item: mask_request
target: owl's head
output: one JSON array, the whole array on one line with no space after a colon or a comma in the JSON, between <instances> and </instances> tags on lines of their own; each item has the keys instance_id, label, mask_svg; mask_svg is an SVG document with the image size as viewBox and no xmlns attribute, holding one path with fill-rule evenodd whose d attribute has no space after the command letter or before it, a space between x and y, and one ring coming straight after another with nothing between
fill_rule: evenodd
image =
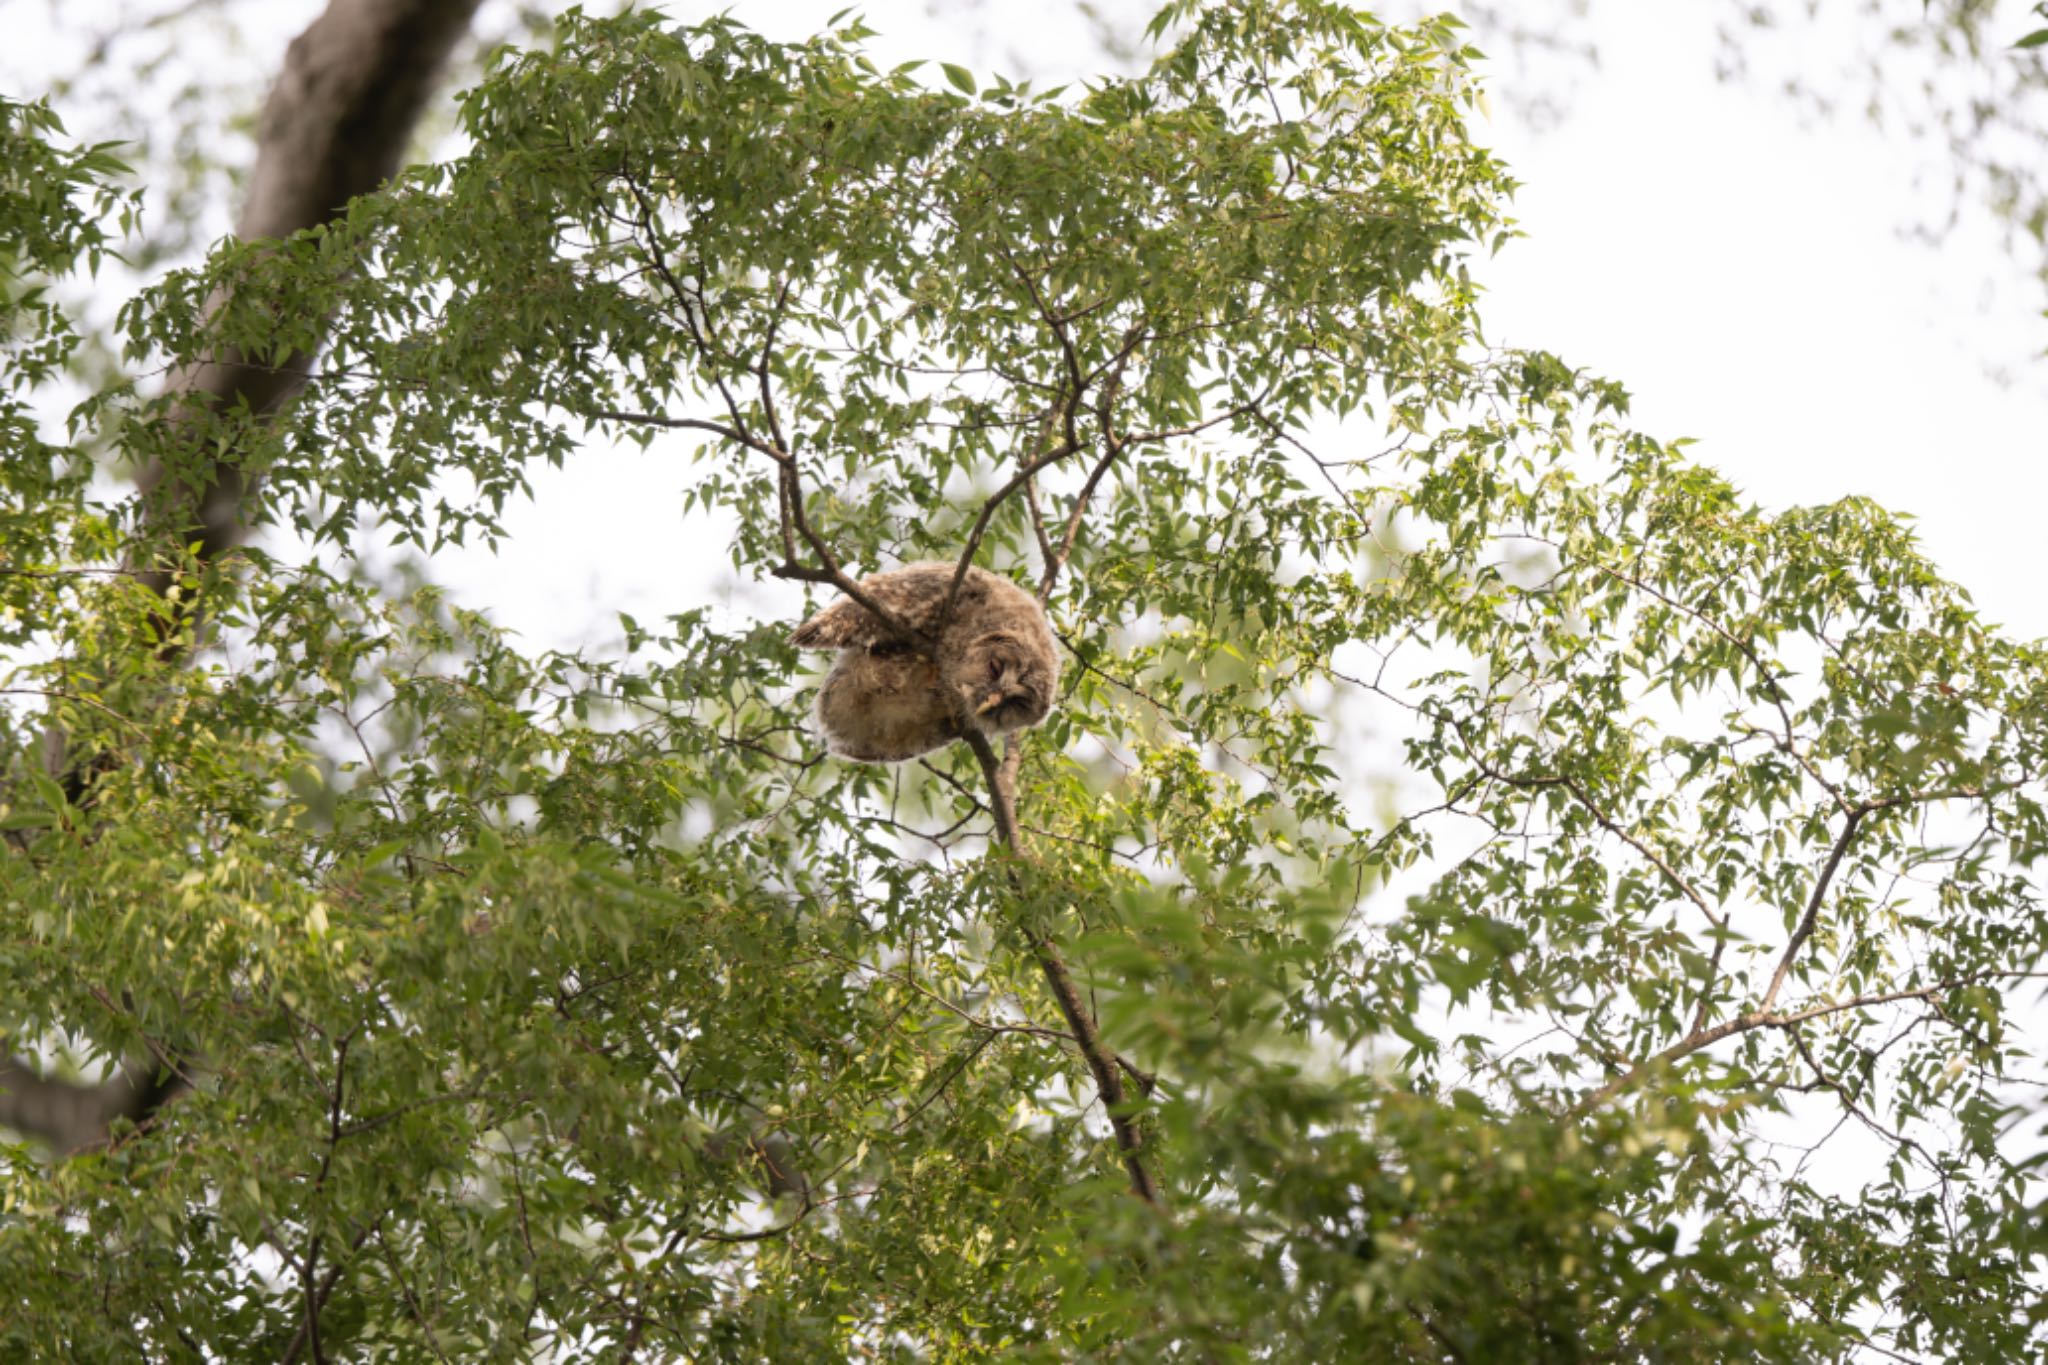
<instances>
[{"instance_id":1,"label":"owl's head","mask_svg":"<svg viewBox=\"0 0 2048 1365\"><path fill-rule=\"evenodd\" d=\"M985 733L1000 734L1037 724L1050 712L1057 683L1056 659L1029 641L1005 630L974 638L958 657L949 680Z\"/></svg>"}]
</instances>

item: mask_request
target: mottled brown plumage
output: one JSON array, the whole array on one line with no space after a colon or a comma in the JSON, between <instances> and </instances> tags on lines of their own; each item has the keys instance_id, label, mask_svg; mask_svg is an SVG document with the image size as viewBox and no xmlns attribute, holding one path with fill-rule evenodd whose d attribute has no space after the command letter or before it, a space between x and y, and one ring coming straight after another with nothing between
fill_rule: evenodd
<instances>
[{"instance_id":1,"label":"mottled brown plumage","mask_svg":"<svg viewBox=\"0 0 2048 1365\"><path fill-rule=\"evenodd\" d=\"M898 763L962 737L962 717L986 735L995 736L1040 723L1051 709L1061 666L1056 645L1039 603L1008 578L970 567L943 631L938 621L957 567L951 562L919 562L860 580L862 593L911 629L936 636L932 658L895 636L880 618L852 599L843 598L802 624L790 638L800 648L838 649L840 653L821 690L816 712L832 753L862 761Z\"/></svg>"}]
</instances>

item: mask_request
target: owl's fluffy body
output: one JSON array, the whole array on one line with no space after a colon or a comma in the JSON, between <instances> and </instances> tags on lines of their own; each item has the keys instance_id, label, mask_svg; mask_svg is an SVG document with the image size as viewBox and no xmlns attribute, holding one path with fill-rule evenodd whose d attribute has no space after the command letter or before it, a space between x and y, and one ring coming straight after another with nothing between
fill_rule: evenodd
<instances>
[{"instance_id":1,"label":"owl's fluffy body","mask_svg":"<svg viewBox=\"0 0 2048 1365\"><path fill-rule=\"evenodd\" d=\"M962 737L962 719L990 737L1037 724L1050 712L1060 668L1056 643L1037 600L1008 579L980 568L969 568L945 629L936 632L934 654L929 658L895 636L880 618L852 599L841 599L800 626L790 638L798 647L839 649L840 653L821 690L816 714L832 752L860 761L902 762ZM862 592L913 630L934 633L957 568L950 562L919 562L861 579Z\"/></svg>"},{"instance_id":2,"label":"owl's fluffy body","mask_svg":"<svg viewBox=\"0 0 2048 1365\"><path fill-rule=\"evenodd\" d=\"M958 726L934 663L912 652L855 646L843 650L820 691L815 714L833 752L859 761L896 762L915 757L959 736Z\"/></svg>"}]
</instances>

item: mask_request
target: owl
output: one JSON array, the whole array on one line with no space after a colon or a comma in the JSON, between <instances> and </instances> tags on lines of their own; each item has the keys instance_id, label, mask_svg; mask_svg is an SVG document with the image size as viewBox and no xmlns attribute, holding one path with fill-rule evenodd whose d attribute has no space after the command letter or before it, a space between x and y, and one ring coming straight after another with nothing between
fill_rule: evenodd
<instances>
[{"instance_id":1,"label":"owl","mask_svg":"<svg viewBox=\"0 0 2048 1365\"><path fill-rule=\"evenodd\" d=\"M796 647L840 650L817 698L817 717L832 752L862 762L901 762L962 737L961 714L984 735L995 736L1038 724L1051 710L1060 669L1057 647L1041 607L1031 595L1003 576L970 566L952 612L929 658L908 642L894 638L881 620L852 599L843 598L800 625L790 638ZM918 562L867 577L859 583L864 593L908 626L929 633L935 629L957 568L952 562Z\"/></svg>"}]
</instances>

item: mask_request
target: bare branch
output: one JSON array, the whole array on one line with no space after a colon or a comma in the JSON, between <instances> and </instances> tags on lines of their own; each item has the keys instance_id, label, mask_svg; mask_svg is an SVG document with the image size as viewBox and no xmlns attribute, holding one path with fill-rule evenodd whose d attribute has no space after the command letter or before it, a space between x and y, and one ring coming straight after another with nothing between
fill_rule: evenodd
<instances>
[{"instance_id":1,"label":"bare branch","mask_svg":"<svg viewBox=\"0 0 2048 1365\"><path fill-rule=\"evenodd\" d=\"M794 450L784 436L773 398L770 374L776 336L785 317L791 290L791 283L785 280L778 288L774 307L765 332L756 371L763 414L775 449L786 453L786 458L794 459Z\"/></svg>"},{"instance_id":2,"label":"bare branch","mask_svg":"<svg viewBox=\"0 0 2048 1365\"><path fill-rule=\"evenodd\" d=\"M780 463L787 463L790 457L776 446L752 437L739 428L726 424L698 418L679 418L660 415L601 409L587 414L591 419L615 422L627 425L639 425L673 429L700 430L765 455Z\"/></svg>"},{"instance_id":3,"label":"bare branch","mask_svg":"<svg viewBox=\"0 0 2048 1365\"><path fill-rule=\"evenodd\" d=\"M1063 441L1028 462L1024 467L985 501L965 540L947 598L940 611L936 629L942 630L950 617L968 569L996 511L1011 495L1024 487L1035 474L1074 453L1076 447L1069 442Z\"/></svg>"},{"instance_id":4,"label":"bare branch","mask_svg":"<svg viewBox=\"0 0 2048 1365\"><path fill-rule=\"evenodd\" d=\"M1698 1030L1581 1098L1570 1111L1582 1115L1635 1086L1648 1075L1728 1037L1762 1028L1785 1029L1812 1019L1909 1000L1928 1000L1958 988L1990 981L2048 978L2048 971L2014 970L1983 972L1946 980L1929 986L1869 994L1789 1012L1753 1011L1704 1030Z\"/></svg>"},{"instance_id":5,"label":"bare branch","mask_svg":"<svg viewBox=\"0 0 2048 1365\"><path fill-rule=\"evenodd\" d=\"M1124 452L1125 445L1113 441L1091 470L1077 496L1064 527L1058 549L1048 556L1038 595L1041 605L1047 601L1074 549L1085 512L1101 479Z\"/></svg>"},{"instance_id":6,"label":"bare branch","mask_svg":"<svg viewBox=\"0 0 2048 1365\"><path fill-rule=\"evenodd\" d=\"M1830 884L1869 807L1859 807L1851 812L1822 869L1817 878L1802 916L1786 944L1761 1003L1766 1010L1775 1002L1799 952L1813 933Z\"/></svg>"},{"instance_id":7,"label":"bare branch","mask_svg":"<svg viewBox=\"0 0 2048 1365\"><path fill-rule=\"evenodd\" d=\"M629 175L620 175L639 211L638 225L643 233L651 266L681 310L678 316L702 366L720 395L734 428L745 433L747 426L742 409L716 362L717 338L714 326L701 292L688 289L675 274L662 247L652 207L643 193L643 187ZM750 433L745 439L750 445L753 440ZM698 312L691 312L693 302ZM701 313L703 326L697 322Z\"/></svg>"}]
</instances>

